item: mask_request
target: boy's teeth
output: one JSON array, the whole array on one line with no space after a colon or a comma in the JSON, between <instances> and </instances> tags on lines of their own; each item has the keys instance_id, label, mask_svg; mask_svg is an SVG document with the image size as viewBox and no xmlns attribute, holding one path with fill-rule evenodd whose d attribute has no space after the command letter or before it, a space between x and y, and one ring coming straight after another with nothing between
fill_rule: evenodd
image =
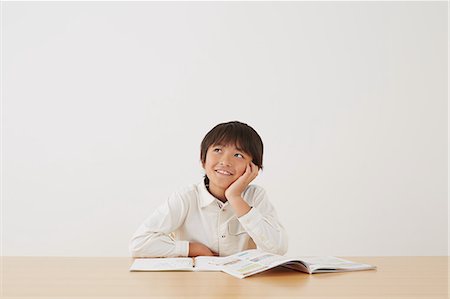
<instances>
[{"instance_id":1,"label":"boy's teeth","mask_svg":"<svg viewBox=\"0 0 450 299\"><path fill-rule=\"evenodd\" d=\"M216 172L227 175L232 175L228 172L219 170L216 170Z\"/></svg>"}]
</instances>

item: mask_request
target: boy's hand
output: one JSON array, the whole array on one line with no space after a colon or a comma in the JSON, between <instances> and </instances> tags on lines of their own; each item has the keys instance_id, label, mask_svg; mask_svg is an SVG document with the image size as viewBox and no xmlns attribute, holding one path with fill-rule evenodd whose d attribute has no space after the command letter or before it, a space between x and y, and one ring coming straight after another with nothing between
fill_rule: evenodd
<instances>
[{"instance_id":1,"label":"boy's hand","mask_svg":"<svg viewBox=\"0 0 450 299\"><path fill-rule=\"evenodd\" d=\"M245 189L250 183L252 181L257 177L259 171L258 166L257 166L252 162L250 162L247 166L246 170L242 176L240 177L226 189L225 193L225 197L229 200L236 197L241 197L241 195L244 191Z\"/></svg>"},{"instance_id":2,"label":"boy's hand","mask_svg":"<svg viewBox=\"0 0 450 299\"><path fill-rule=\"evenodd\" d=\"M210 250L208 247L201 243L194 242L190 242L189 245L189 251L188 255L189 257L204 256L218 256L218 253L216 253Z\"/></svg>"}]
</instances>

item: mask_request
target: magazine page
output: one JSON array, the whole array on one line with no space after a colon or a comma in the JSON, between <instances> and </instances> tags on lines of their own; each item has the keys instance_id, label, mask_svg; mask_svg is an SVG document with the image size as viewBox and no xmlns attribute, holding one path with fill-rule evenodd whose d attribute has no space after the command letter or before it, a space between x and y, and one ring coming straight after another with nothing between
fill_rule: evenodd
<instances>
[{"instance_id":1,"label":"magazine page","mask_svg":"<svg viewBox=\"0 0 450 299\"><path fill-rule=\"evenodd\" d=\"M269 269L283 264L293 260L290 258L252 249L254 250L249 250L233 255L229 256L222 264L222 270L227 273L234 276L239 278L243 278L254 274L262 272Z\"/></svg>"},{"instance_id":2,"label":"magazine page","mask_svg":"<svg viewBox=\"0 0 450 299\"><path fill-rule=\"evenodd\" d=\"M194 271L222 271L222 265L224 261L227 257L207 256L198 256L194 258Z\"/></svg>"},{"instance_id":3,"label":"magazine page","mask_svg":"<svg viewBox=\"0 0 450 299\"><path fill-rule=\"evenodd\" d=\"M376 267L371 265L365 264L357 263L347 260L331 256L321 256L317 257L301 257L300 259L305 262L313 273L328 272L337 272L352 271L365 270L376 269Z\"/></svg>"},{"instance_id":4,"label":"magazine page","mask_svg":"<svg viewBox=\"0 0 450 299\"><path fill-rule=\"evenodd\" d=\"M192 258L136 258L131 266L129 271L193 271L193 266L194 266Z\"/></svg>"}]
</instances>

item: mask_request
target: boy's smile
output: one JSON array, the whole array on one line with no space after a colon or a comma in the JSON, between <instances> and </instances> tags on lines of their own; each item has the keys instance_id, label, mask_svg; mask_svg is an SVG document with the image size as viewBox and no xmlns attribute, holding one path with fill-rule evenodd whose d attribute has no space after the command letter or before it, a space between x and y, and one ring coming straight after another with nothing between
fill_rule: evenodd
<instances>
[{"instance_id":1,"label":"boy's smile","mask_svg":"<svg viewBox=\"0 0 450 299\"><path fill-rule=\"evenodd\" d=\"M216 169L215 171L220 174L228 176L234 175L232 173L226 170L222 169Z\"/></svg>"},{"instance_id":2,"label":"boy's smile","mask_svg":"<svg viewBox=\"0 0 450 299\"><path fill-rule=\"evenodd\" d=\"M225 190L244 173L248 164L252 161L252 157L234 145L213 145L208 148L206 156L206 160L203 167L209 180L209 192L218 199L225 201Z\"/></svg>"}]
</instances>

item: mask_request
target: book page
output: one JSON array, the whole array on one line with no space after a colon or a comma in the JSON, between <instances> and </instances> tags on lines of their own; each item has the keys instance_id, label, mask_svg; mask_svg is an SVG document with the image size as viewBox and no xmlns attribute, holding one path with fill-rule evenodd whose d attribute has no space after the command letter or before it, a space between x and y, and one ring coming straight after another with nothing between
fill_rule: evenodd
<instances>
[{"instance_id":1,"label":"book page","mask_svg":"<svg viewBox=\"0 0 450 299\"><path fill-rule=\"evenodd\" d=\"M229 274L239 278L243 278L266 270L275 267L284 263L291 259L285 257L272 254L256 250L248 250L243 252L232 255L222 262L223 271Z\"/></svg>"},{"instance_id":2,"label":"book page","mask_svg":"<svg viewBox=\"0 0 450 299\"><path fill-rule=\"evenodd\" d=\"M225 272L236 277L241 278L255 274L266 270L269 269L267 266L257 263L251 262L237 258L230 260L226 263L223 264L222 269Z\"/></svg>"},{"instance_id":3,"label":"book page","mask_svg":"<svg viewBox=\"0 0 450 299\"><path fill-rule=\"evenodd\" d=\"M194 267L194 271L221 271L222 269L222 265L223 261L228 257L207 256L199 256L193 259L195 264Z\"/></svg>"},{"instance_id":4,"label":"book page","mask_svg":"<svg viewBox=\"0 0 450 299\"><path fill-rule=\"evenodd\" d=\"M324 272L334 272L353 271L375 269L376 267L371 265L365 264L357 263L347 260L331 256L320 256L318 257L301 257L300 259L307 264L311 271L315 273Z\"/></svg>"},{"instance_id":5,"label":"book page","mask_svg":"<svg viewBox=\"0 0 450 299\"><path fill-rule=\"evenodd\" d=\"M130 268L130 271L193 271L193 266L194 266L192 258L139 258L135 260Z\"/></svg>"},{"instance_id":6,"label":"book page","mask_svg":"<svg viewBox=\"0 0 450 299\"><path fill-rule=\"evenodd\" d=\"M255 250L251 251L245 251L241 254L237 255L242 259L244 259L250 262L258 263L262 265L264 265L268 267L274 267L281 264L289 261L293 259L286 257L269 253L261 251Z\"/></svg>"}]
</instances>

